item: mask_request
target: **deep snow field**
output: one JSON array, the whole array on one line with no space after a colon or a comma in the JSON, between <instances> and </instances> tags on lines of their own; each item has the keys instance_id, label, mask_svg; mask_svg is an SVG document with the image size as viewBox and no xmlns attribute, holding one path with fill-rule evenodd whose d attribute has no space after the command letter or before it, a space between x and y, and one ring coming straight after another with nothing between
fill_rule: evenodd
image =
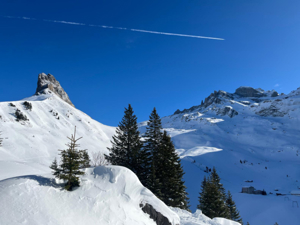
<instances>
[{"instance_id":1,"label":"deep snow field","mask_svg":"<svg viewBox=\"0 0 300 225\"><path fill-rule=\"evenodd\" d=\"M52 225L69 224L83 225L87 224L116 225L120 224L129 225L139 224L152 225L156 224L150 217L141 210L140 204L146 203L150 204L159 212L169 219L172 225L180 224L191 225L238 225L238 223L220 218L213 220L209 219L199 211L194 215L182 210L178 213L176 209L171 209L153 195L149 190L142 186L137 177L128 169L116 166L99 167L86 169L86 174L81 179L81 186L72 192L63 190L61 181L53 178L49 166L55 157L58 157L59 149L63 149L68 141L67 137L73 133L75 125L77 129L77 137L83 136L80 142L82 149L88 149L88 153L97 152L108 153L107 147L110 146L110 140L115 131L114 127L106 126L92 119L87 115L66 103L53 93L43 95L33 96L20 101L0 102L0 130L2 131L3 145L0 149L0 224L10 225L21 224L35 225L46 224ZM14 113L18 107L30 120L17 122ZM26 110L23 104L26 100L32 104L32 110ZM184 216L181 223L178 214Z\"/></svg>"},{"instance_id":2,"label":"deep snow field","mask_svg":"<svg viewBox=\"0 0 300 225\"><path fill-rule=\"evenodd\" d=\"M162 118L163 127L168 131L182 160L185 173L185 179L193 214L177 209L171 209L177 214L173 214L160 200L158 209L164 210L176 220L178 214L183 225L218 225L237 224L224 219L209 219L196 210L201 182L208 173L204 172L205 168L215 166L226 189L231 191L244 222L248 222L252 225L272 225L276 222L280 225L300 225L300 208L293 207L293 201L300 203L300 197L290 195L291 191L298 190L300 179L300 163L298 154L300 143L300 89L288 95L281 95L277 97L263 97L259 103L250 98L239 98L235 95L232 100L221 96L222 103L213 103L205 108L197 107L187 111ZM0 187L1 191L0 214L0 224L59 224L58 218L65 218L61 224L70 224L75 221L79 224L93 223L103 218L102 224L139 224L154 224L147 216L138 211L137 202L143 199L154 202L158 201L148 190L142 187L137 179L125 169L119 169L114 167L89 169L82 179L82 187L71 193L60 190L61 186L52 179L49 167L54 158L58 156L58 149L63 149L76 125L78 136L84 137L80 142L82 149L88 149L89 153L100 151L107 154L106 147L110 146L110 139L116 128L104 125L92 119L84 113L71 106L53 94L33 96L24 100L12 102L16 107L9 106L9 102L0 102L0 131L2 131L3 145L0 149ZM259 190L265 189L268 196L245 194L240 193L243 186L252 186ZM16 122L14 114L17 107L28 117L29 121ZM239 113L233 117L220 113L227 105ZM126 175L133 179L134 183L114 183L112 177L120 177L120 182ZM104 201L108 187L112 188L117 195ZM33 104L32 111L26 110L22 103L26 100ZM143 134L146 122L142 122L139 127ZM110 204L110 199L115 199L116 204ZM114 216L104 217L104 212ZM276 193L287 194L284 196L276 196ZM76 204L74 211L68 210ZM280 112L269 109L276 107ZM127 203L129 209L123 209ZM132 190L126 193L127 187ZM254 180L247 184L246 180ZM263 111L264 115L256 114ZM114 170L113 175L108 169ZM116 216L120 216L119 221Z\"/></svg>"}]
</instances>

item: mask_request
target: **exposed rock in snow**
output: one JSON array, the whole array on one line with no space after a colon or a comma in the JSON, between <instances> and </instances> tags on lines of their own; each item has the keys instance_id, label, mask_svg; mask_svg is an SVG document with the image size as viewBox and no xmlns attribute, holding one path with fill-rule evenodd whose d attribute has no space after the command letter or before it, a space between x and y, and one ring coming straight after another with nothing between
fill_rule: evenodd
<instances>
[{"instance_id":1,"label":"exposed rock in snow","mask_svg":"<svg viewBox=\"0 0 300 225\"><path fill-rule=\"evenodd\" d=\"M230 106L225 106L225 107L218 110L217 113L217 114L222 115L222 116L227 115L231 118L239 114L238 113L236 110L235 110Z\"/></svg>"},{"instance_id":2,"label":"exposed rock in snow","mask_svg":"<svg viewBox=\"0 0 300 225\"><path fill-rule=\"evenodd\" d=\"M172 225L168 218L166 217L155 209L153 206L147 203L145 204L140 204L141 209L142 207L143 212L149 215L151 219L153 219L156 223L158 225ZM180 224L175 224L178 225Z\"/></svg>"},{"instance_id":3,"label":"exposed rock in snow","mask_svg":"<svg viewBox=\"0 0 300 225\"><path fill-rule=\"evenodd\" d=\"M273 105L271 105L267 108L265 108L255 113L258 115L266 117L270 116L275 117L282 117L287 114L287 112L283 112L275 106Z\"/></svg>"},{"instance_id":4,"label":"exposed rock in snow","mask_svg":"<svg viewBox=\"0 0 300 225\"><path fill-rule=\"evenodd\" d=\"M262 89L255 89L251 87L248 87L242 86L237 89L236 88L235 94L236 94L242 97L262 97L266 95L264 94Z\"/></svg>"},{"instance_id":5,"label":"exposed rock in snow","mask_svg":"<svg viewBox=\"0 0 300 225\"><path fill-rule=\"evenodd\" d=\"M72 106L74 107L73 103L70 101L69 97L62 87L61 87L60 83L56 80L54 76L50 74L46 75L45 73L41 73L38 77L38 81L37 85L36 94L41 94L41 93L45 94L45 90L48 88L49 90L53 92L66 102Z\"/></svg>"}]
</instances>

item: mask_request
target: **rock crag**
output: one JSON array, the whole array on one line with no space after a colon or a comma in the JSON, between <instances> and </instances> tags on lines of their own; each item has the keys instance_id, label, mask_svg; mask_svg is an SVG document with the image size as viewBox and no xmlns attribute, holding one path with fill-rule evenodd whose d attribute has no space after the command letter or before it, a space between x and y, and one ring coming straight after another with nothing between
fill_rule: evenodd
<instances>
[{"instance_id":1,"label":"rock crag","mask_svg":"<svg viewBox=\"0 0 300 225\"><path fill-rule=\"evenodd\" d=\"M45 73L40 73L38 77L37 89L36 90L36 95L40 94L44 94L45 89L49 88L48 89L57 95L63 100L72 106L75 107L71 101L70 100L68 95L64 90L60 84L55 78L54 76L50 74L46 75Z\"/></svg>"}]
</instances>

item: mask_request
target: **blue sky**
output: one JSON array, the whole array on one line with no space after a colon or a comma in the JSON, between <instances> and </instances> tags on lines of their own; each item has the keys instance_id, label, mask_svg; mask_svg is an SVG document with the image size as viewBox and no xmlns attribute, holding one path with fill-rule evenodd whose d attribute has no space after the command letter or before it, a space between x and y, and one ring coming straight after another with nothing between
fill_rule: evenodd
<instances>
[{"instance_id":1,"label":"blue sky","mask_svg":"<svg viewBox=\"0 0 300 225\"><path fill-rule=\"evenodd\" d=\"M214 90L224 90L232 93L238 86L252 86L256 88L271 89L286 93L300 87L300 38L300 1L258 0L245 1L235 0L227 1L211 0L117 1L113 0L97 1L75 1L1 0L0 5L0 16L30 17L38 20L25 20L0 17L0 69L1 76L0 101L18 100L32 95L35 91L38 74L42 72L53 74L61 84L76 107L102 123L109 125L116 126L123 116L124 107L131 103L140 121L147 120L152 108L156 107L161 116L171 115L176 109L182 109L197 105ZM90 24L114 26L165 32L225 38L223 41L170 36L111 29L44 22L43 19L69 21Z\"/></svg>"}]
</instances>

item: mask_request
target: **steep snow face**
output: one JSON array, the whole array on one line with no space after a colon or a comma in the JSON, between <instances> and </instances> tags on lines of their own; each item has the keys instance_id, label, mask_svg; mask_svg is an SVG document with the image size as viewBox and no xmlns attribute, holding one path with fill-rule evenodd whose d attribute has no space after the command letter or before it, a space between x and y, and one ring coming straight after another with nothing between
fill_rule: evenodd
<instances>
[{"instance_id":1,"label":"steep snow face","mask_svg":"<svg viewBox=\"0 0 300 225\"><path fill-rule=\"evenodd\" d=\"M239 209L244 222L249 221L250 225L271 224L275 223L295 225L299 224L300 218L299 209L293 207L293 201L297 201L300 206L300 197L289 195L291 191L300 189L300 174L299 170L300 164L300 88L288 95L280 95L272 98L274 91L255 90L260 93L262 97L244 97L222 91L212 93L202 104L182 111L178 110L172 115L162 118L162 126L171 136L177 150L181 157L185 173L184 177L189 195L192 211L196 211L201 182L204 176L208 176L207 169L216 167L226 189L231 191ZM266 189L268 196L241 194L242 186L252 186L259 190ZM139 124L141 133L145 132L146 121ZM286 196L276 196L276 193L288 194ZM246 182L253 180L253 183Z\"/></svg>"},{"instance_id":2,"label":"steep snow face","mask_svg":"<svg viewBox=\"0 0 300 225\"><path fill-rule=\"evenodd\" d=\"M107 153L107 147L110 146L110 140L115 131L114 127L106 126L94 120L84 113L74 108L48 89L45 89L43 94L30 97L20 101L10 102L0 102L0 131L2 131L3 145L0 149L0 165L1 171L0 176L0 180L16 176L32 174L48 173L50 171L49 166L55 157L58 157L59 149L64 149L69 140L67 139L74 131L75 125L77 128L77 137L83 137L79 142L82 149L88 149L88 153L97 152ZM15 113L18 108L29 120L23 121L16 121ZM25 100L32 104L32 110L27 110L23 104Z\"/></svg>"},{"instance_id":3,"label":"steep snow face","mask_svg":"<svg viewBox=\"0 0 300 225\"><path fill-rule=\"evenodd\" d=\"M156 210L164 215L172 225L180 225L180 220L178 215L170 209L147 189L143 187L134 173L124 167L112 166L85 169L86 174L81 179L81 186L70 193L62 189L62 184L57 183L50 175L38 176L34 175L30 176L23 176L0 181L0 224L10 225L21 224L39 225L44 224L49 224L57 225L61 224L68 225L74 224L79 225L94 224L109 225L113 224L134 225L155 225L156 223L146 214L141 210L140 205L147 203L153 206Z\"/></svg>"}]
</instances>

